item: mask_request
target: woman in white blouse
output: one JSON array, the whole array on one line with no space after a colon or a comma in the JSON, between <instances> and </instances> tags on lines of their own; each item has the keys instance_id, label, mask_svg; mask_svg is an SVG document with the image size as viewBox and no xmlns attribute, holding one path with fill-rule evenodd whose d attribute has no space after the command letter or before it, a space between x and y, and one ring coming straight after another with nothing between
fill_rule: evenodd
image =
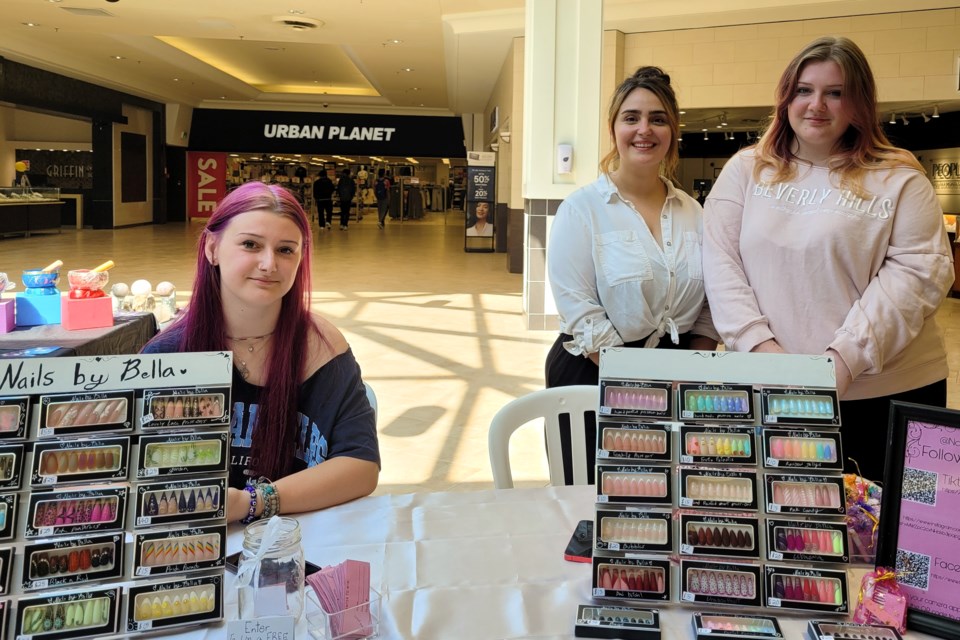
<instances>
[{"instance_id":1,"label":"woman in white blouse","mask_svg":"<svg viewBox=\"0 0 960 640\"><path fill-rule=\"evenodd\" d=\"M658 67L641 67L617 88L609 109L609 128L614 146L601 163L601 177L576 191L560 204L551 230L547 255L547 270L560 318L560 334L546 360L546 387L598 383L599 350L603 347L681 348L714 350L717 338L705 300L701 262L702 209L694 199L678 188L675 176L679 163L679 108L668 76ZM595 451L595 425L588 425L587 452ZM569 445L564 441L565 467L569 461ZM592 455L587 466L593 475Z\"/></svg>"}]
</instances>

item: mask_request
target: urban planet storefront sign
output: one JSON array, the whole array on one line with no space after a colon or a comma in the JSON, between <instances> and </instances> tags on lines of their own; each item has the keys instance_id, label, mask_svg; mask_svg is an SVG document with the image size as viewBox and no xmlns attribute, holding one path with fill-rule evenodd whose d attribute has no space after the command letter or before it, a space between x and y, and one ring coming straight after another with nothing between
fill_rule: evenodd
<instances>
[{"instance_id":1,"label":"urban planet storefront sign","mask_svg":"<svg viewBox=\"0 0 960 640\"><path fill-rule=\"evenodd\" d=\"M213 109L196 109L193 113L189 148L193 151L292 153L414 156L460 158L466 157L462 122L459 117L371 115L365 114L340 114L301 112L272 112Z\"/></svg>"}]
</instances>

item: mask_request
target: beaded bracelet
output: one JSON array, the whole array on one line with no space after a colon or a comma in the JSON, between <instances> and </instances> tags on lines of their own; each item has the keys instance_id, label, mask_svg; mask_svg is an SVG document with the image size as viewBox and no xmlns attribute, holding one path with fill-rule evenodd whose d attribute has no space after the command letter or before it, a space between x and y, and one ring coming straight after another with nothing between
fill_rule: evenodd
<instances>
[{"instance_id":1,"label":"beaded bracelet","mask_svg":"<svg viewBox=\"0 0 960 640\"><path fill-rule=\"evenodd\" d=\"M258 518L256 517L257 495L257 490L255 486L251 484L249 484L243 488L250 494L250 503L248 515L239 522L244 525L248 525Z\"/></svg>"},{"instance_id":2,"label":"beaded bracelet","mask_svg":"<svg viewBox=\"0 0 960 640\"><path fill-rule=\"evenodd\" d=\"M273 484L266 483L256 485L262 492L264 503L264 508L261 517L268 519L279 513L279 495Z\"/></svg>"}]
</instances>

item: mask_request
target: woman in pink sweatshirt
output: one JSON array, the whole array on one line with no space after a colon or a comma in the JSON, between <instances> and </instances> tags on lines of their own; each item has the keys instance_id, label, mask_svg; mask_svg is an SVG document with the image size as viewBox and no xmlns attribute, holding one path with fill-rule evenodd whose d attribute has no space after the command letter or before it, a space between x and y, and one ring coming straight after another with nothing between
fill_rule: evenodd
<instances>
[{"instance_id":1,"label":"woman in pink sweatshirt","mask_svg":"<svg viewBox=\"0 0 960 640\"><path fill-rule=\"evenodd\" d=\"M771 123L756 145L737 154L726 164L706 203L704 219L704 282L715 325L728 350L826 355L833 359L840 398L843 456L855 459L865 477L882 481L890 399L945 407L947 367L943 336L933 317L953 281L952 259L938 200L918 161L909 152L892 146L879 126L875 81L863 52L848 38L823 37L809 44L791 61L779 80Z\"/></svg>"}]
</instances>

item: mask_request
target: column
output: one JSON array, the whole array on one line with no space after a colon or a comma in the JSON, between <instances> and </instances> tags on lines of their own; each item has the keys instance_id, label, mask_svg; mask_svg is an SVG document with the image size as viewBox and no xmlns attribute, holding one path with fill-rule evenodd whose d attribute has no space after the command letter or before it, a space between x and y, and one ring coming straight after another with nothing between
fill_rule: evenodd
<instances>
[{"instance_id":1,"label":"column","mask_svg":"<svg viewBox=\"0 0 960 640\"><path fill-rule=\"evenodd\" d=\"M546 277L546 247L550 221L563 198L576 189L593 181L597 176L599 157L599 130L601 96L602 4L593 0L527 0L524 51L524 90L522 192L524 200L524 309L527 328L553 330L559 328L556 312ZM571 173L559 173L557 164L557 149L560 144L572 145L573 166Z\"/></svg>"}]
</instances>

